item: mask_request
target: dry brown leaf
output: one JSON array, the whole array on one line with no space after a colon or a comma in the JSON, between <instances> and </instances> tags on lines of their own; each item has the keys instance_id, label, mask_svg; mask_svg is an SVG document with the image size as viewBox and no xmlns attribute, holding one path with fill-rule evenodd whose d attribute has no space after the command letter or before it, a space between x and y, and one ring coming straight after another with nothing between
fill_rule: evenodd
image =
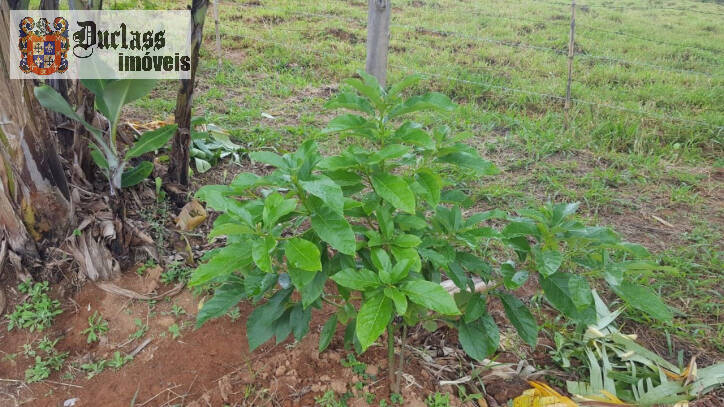
<instances>
[{"instance_id":1,"label":"dry brown leaf","mask_svg":"<svg viewBox=\"0 0 724 407\"><path fill-rule=\"evenodd\" d=\"M113 257L105 244L94 239L90 233L83 233L79 236L73 236L70 242L69 247L74 258L78 262L81 272L93 281L102 280L108 280L114 277L120 273L120 269L118 263Z\"/></svg>"},{"instance_id":2,"label":"dry brown leaf","mask_svg":"<svg viewBox=\"0 0 724 407\"><path fill-rule=\"evenodd\" d=\"M207 214L205 209L198 200L194 199L188 203L183 207L176 220L176 225L180 230L187 231L193 230L207 218Z\"/></svg>"}]
</instances>

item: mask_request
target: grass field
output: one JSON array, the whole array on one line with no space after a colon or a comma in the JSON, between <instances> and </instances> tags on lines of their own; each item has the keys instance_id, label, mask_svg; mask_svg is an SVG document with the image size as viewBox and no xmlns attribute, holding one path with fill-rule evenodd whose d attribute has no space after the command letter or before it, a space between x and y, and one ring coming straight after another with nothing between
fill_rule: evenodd
<instances>
[{"instance_id":1,"label":"grass field","mask_svg":"<svg viewBox=\"0 0 724 407\"><path fill-rule=\"evenodd\" d=\"M724 352L724 321L722 317L722 237L724 222L723 166L724 86L722 5L693 1L615 2L595 2L577 9L576 53L572 91L571 129L564 129L563 103L570 10L567 4L526 0L515 4L499 0L468 2L449 0L393 1L389 70L390 84L415 71L428 76L419 86L449 94L461 107L444 122L479 147L481 153L505 171L500 175L481 180L456 174L477 199L474 207L519 207L551 201L582 201L583 214L590 222L610 225L630 239L653 249L662 265L676 266L676 271L641 274L640 281L655 288L680 313L672 326L659 325L633 310L627 316L714 352ZM213 35L213 14L209 12L196 97L196 113L230 129L236 137L253 148L293 149L304 136L318 134L332 115L322 106L343 79L364 68L367 6L365 1L254 0L241 2L222 1L220 7L223 65L217 69ZM168 117L175 105L176 83L168 81L151 96L136 104L140 114L150 119ZM319 138L330 149L339 149L338 142ZM420 116L421 123L434 124L432 117ZM168 2L167 8L179 7L177 2Z\"/></svg>"}]
</instances>

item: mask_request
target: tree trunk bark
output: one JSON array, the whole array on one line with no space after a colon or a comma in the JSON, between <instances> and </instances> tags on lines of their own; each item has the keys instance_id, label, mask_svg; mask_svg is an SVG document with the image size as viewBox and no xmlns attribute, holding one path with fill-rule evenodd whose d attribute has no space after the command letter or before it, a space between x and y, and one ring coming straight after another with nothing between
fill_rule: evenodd
<instances>
[{"instance_id":1,"label":"tree trunk bark","mask_svg":"<svg viewBox=\"0 0 724 407\"><path fill-rule=\"evenodd\" d=\"M209 4L209 0L193 0L191 11L192 18L191 55L190 79L181 80L181 87L178 94L175 115L175 120L178 125L177 131L173 139L168 175L169 180L185 186L189 185L189 157L192 105L195 76L198 64L199 53L202 42L203 27L206 13Z\"/></svg>"},{"instance_id":2,"label":"tree trunk bark","mask_svg":"<svg viewBox=\"0 0 724 407\"><path fill-rule=\"evenodd\" d=\"M72 220L72 211L68 184L57 152L55 139L50 133L45 113L34 97L32 80L9 80L9 52L18 52L14 44L9 44L9 3L0 0L0 96L0 182L0 233L8 242L10 248L19 255L37 256L40 242L56 242L65 237Z\"/></svg>"}]
</instances>

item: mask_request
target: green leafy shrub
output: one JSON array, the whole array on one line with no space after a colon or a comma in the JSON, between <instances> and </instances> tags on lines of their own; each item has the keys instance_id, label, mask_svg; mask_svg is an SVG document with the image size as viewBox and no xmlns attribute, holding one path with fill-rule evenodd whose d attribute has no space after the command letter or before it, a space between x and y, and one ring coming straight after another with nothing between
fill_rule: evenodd
<instances>
[{"instance_id":1,"label":"green leafy shrub","mask_svg":"<svg viewBox=\"0 0 724 407\"><path fill-rule=\"evenodd\" d=\"M313 140L305 141L296 152L280 155L268 151L251 153L250 158L276 168L270 175L240 174L230 184L201 187L196 196L220 214L208 238L226 236L226 246L206 255L208 261L195 270L189 284L215 286L215 296L206 303L197 316L197 327L210 318L219 317L244 298L258 304L247 320L248 342L252 350L275 336L278 344L292 334L298 341L307 333L312 309L321 308L324 301L338 309L322 328L319 351L329 346L337 324L346 325L345 343L362 353L387 330L390 366L394 366L393 337L403 327L434 319L458 329L461 346L472 357L480 361L498 349L498 326L487 311L488 297L495 296L501 300L508 318L528 345L535 345L538 332L536 321L523 302L511 293L537 271L547 299L565 315L586 324L596 312L586 277L603 277L623 299L655 317L667 320L672 315L652 292L625 279L641 268L653 265L628 258L648 255L643 247L626 243L608 228L588 227L573 219L577 204L549 204L537 210L520 210L517 217L499 209L463 215L460 204L469 199L445 174L455 169L486 177L499 171L445 126L429 129L401 117L420 111L450 112L456 107L446 96L435 92L404 99L400 93L420 79L412 76L386 90L372 77L360 72L361 79L346 80L352 90L339 93L326 107L352 109L363 115L345 114L333 119L322 133L351 137L356 141L338 155L323 157ZM445 275L461 290L454 297L439 284ZM475 292L476 281L488 283L483 293ZM487 224L492 218L505 225L501 230ZM337 285L333 291L325 288L329 279Z\"/></svg>"},{"instance_id":2,"label":"green leafy shrub","mask_svg":"<svg viewBox=\"0 0 724 407\"><path fill-rule=\"evenodd\" d=\"M112 195L123 187L129 187L140 183L150 175L153 169L153 162L141 161L133 168L125 170L131 160L149 152L157 150L165 145L175 133L177 125L168 125L145 133L123 153L119 151L117 144L117 131L122 107L148 94L155 87L156 80L136 80L126 79L120 80L82 79L82 84L95 95L95 107L110 121L107 138L104 130L96 128L78 115L73 107L57 92L49 86L42 85L35 88L34 93L41 105L78 122L86 128L93 138L90 144L92 158L109 180Z\"/></svg>"},{"instance_id":3,"label":"green leafy shrub","mask_svg":"<svg viewBox=\"0 0 724 407\"><path fill-rule=\"evenodd\" d=\"M50 326L54 317L62 313L59 301L51 299L47 293L49 289L48 282L36 283L31 281L20 283L18 287L19 291L27 296L24 302L17 305L12 313L7 316L9 322L8 327L8 331L12 331L15 327L27 329L31 332L38 331L42 331Z\"/></svg>"}]
</instances>

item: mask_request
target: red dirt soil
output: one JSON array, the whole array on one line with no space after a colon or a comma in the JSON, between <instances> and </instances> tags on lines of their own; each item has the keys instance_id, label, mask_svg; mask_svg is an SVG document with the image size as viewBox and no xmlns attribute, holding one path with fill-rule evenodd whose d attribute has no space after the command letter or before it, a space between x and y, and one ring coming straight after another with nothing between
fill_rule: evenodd
<instances>
[{"instance_id":1,"label":"red dirt soil","mask_svg":"<svg viewBox=\"0 0 724 407\"><path fill-rule=\"evenodd\" d=\"M309 334L297 345L290 338L277 346L271 341L250 354L245 331L245 317L253 308L247 301L239 305L241 318L233 322L228 316L210 321L198 330L193 330L194 318L201 298L196 298L186 289L172 299L159 301L154 305L141 301L131 300L104 291L88 282L73 298L63 302L64 313L56 318L50 330L39 334L16 330L0 333L0 349L3 355L18 354L13 360L3 359L0 365L0 400L0 406L62 406L65 400L77 398L75 406L130 406L135 398L135 406L198 406L253 405L314 406L314 399L331 389L339 395L351 391L360 397L347 400L350 406L367 406L361 397L364 392L374 393L377 401L388 397L385 351L380 347L372 348L359 358L368 364L367 371L371 378L364 380L339 362L349 353L342 348L343 331L340 327L329 349L321 354L317 350L319 333L331 310L322 310L314 313ZM30 362L23 354L23 345L40 339L45 335L52 339L61 338L55 348L69 354L62 371L53 373L48 380L27 386L19 385ZM403 390L405 405L424 406L423 398L435 390L436 384L430 374L412 359L405 369L416 382ZM78 367L82 364L111 358L116 349L127 355L147 338L153 339L132 361L116 371L109 367L89 380ZM88 344L82 330L88 327L88 317L97 310L109 324L109 331L98 343ZM132 272L125 274L117 284L125 288L138 289L148 288L149 280ZM139 319L150 327L143 337L129 342L129 336L138 329L134 319ZM168 328L174 324L181 327L181 336L173 340ZM187 314L176 316L170 312L174 304L184 309ZM354 384L361 381L365 383L362 389L355 389ZM154 274L146 270L146 276Z\"/></svg>"}]
</instances>

